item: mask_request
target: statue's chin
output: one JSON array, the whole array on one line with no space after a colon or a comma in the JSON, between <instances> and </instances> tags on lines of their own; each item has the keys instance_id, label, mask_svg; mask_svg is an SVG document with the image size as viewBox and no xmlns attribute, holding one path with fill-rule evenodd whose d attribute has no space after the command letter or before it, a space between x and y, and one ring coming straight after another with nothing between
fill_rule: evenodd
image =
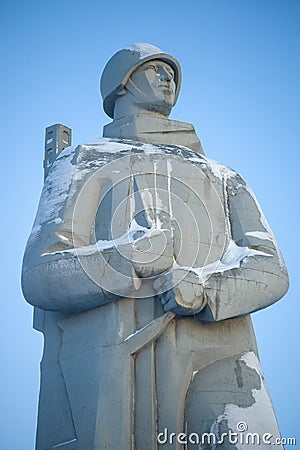
<instances>
[{"instance_id":1,"label":"statue's chin","mask_svg":"<svg viewBox=\"0 0 300 450\"><path fill-rule=\"evenodd\" d=\"M145 109L150 112L154 112L159 114L165 117L166 119L170 115L173 105L174 104L165 100L163 101L158 101L155 103L150 104L152 105L146 105L146 107Z\"/></svg>"}]
</instances>

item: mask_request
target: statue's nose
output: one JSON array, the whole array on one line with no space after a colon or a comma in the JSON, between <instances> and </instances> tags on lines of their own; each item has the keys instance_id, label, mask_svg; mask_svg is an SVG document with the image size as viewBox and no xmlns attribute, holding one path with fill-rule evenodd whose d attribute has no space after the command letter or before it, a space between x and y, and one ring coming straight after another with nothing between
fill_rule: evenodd
<instances>
[{"instance_id":1,"label":"statue's nose","mask_svg":"<svg viewBox=\"0 0 300 450\"><path fill-rule=\"evenodd\" d=\"M173 78L173 76L171 72L166 69L162 67L161 66L160 75L160 80L163 81L171 81Z\"/></svg>"}]
</instances>

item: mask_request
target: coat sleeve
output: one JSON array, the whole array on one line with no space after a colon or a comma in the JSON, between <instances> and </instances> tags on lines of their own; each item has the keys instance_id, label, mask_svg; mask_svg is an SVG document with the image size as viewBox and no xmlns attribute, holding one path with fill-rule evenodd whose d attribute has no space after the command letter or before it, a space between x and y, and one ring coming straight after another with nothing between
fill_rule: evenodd
<instances>
[{"instance_id":1,"label":"coat sleeve","mask_svg":"<svg viewBox=\"0 0 300 450\"><path fill-rule=\"evenodd\" d=\"M137 281L130 260L130 245L122 246L123 256L113 245L101 251L96 244L90 245L93 228L102 186L95 177L82 178L78 160L83 159L80 146L67 148L57 159L50 170L44 185L34 225L25 250L22 271L22 289L26 301L39 309L72 313L88 310L102 305L122 296L126 296L137 289ZM80 202L78 193L81 193Z\"/></svg>"},{"instance_id":2,"label":"coat sleeve","mask_svg":"<svg viewBox=\"0 0 300 450\"><path fill-rule=\"evenodd\" d=\"M266 307L277 301L284 296L288 289L289 282L286 267L272 232L253 193L245 181L237 174L229 178L224 185L224 200L226 204L226 211L230 235L229 244L223 256L222 265L223 269L212 274L204 283L204 294L208 305L195 317L201 321L218 321L248 314Z\"/></svg>"}]
</instances>

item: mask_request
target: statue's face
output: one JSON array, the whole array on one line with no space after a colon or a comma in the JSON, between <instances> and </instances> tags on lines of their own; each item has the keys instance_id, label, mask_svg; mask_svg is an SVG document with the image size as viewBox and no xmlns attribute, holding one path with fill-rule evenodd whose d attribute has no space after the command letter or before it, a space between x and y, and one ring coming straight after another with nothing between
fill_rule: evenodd
<instances>
[{"instance_id":1,"label":"statue's face","mask_svg":"<svg viewBox=\"0 0 300 450\"><path fill-rule=\"evenodd\" d=\"M171 66L164 62L159 60L153 60L143 64L131 75L130 80L126 87L131 93L133 95L135 104L149 111L154 111L168 117L174 104L176 86L174 80L174 72Z\"/></svg>"}]
</instances>

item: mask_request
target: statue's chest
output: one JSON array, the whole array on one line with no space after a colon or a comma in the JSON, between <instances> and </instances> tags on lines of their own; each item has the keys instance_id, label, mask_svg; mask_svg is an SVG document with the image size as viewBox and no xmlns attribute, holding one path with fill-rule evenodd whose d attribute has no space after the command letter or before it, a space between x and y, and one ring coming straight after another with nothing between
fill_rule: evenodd
<instances>
[{"instance_id":1,"label":"statue's chest","mask_svg":"<svg viewBox=\"0 0 300 450\"><path fill-rule=\"evenodd\" d=\"M220 259L224 251L226 235L227 224L222 183L208 171L205 164L187 159L175 154L132 152L128 154L121 154L105 155L105 164L99 165L90 163L90 170L84 184L77 190L78 204L82 205L85 217L90 216L89 222L93 221L92 231L96 240L106 240L117 239L121 236L125 235L134 220L141 226L148 228L169 229L172 235L174 244L174 254L178 265L200 267Z\"/></svg>"}]
</instances>

